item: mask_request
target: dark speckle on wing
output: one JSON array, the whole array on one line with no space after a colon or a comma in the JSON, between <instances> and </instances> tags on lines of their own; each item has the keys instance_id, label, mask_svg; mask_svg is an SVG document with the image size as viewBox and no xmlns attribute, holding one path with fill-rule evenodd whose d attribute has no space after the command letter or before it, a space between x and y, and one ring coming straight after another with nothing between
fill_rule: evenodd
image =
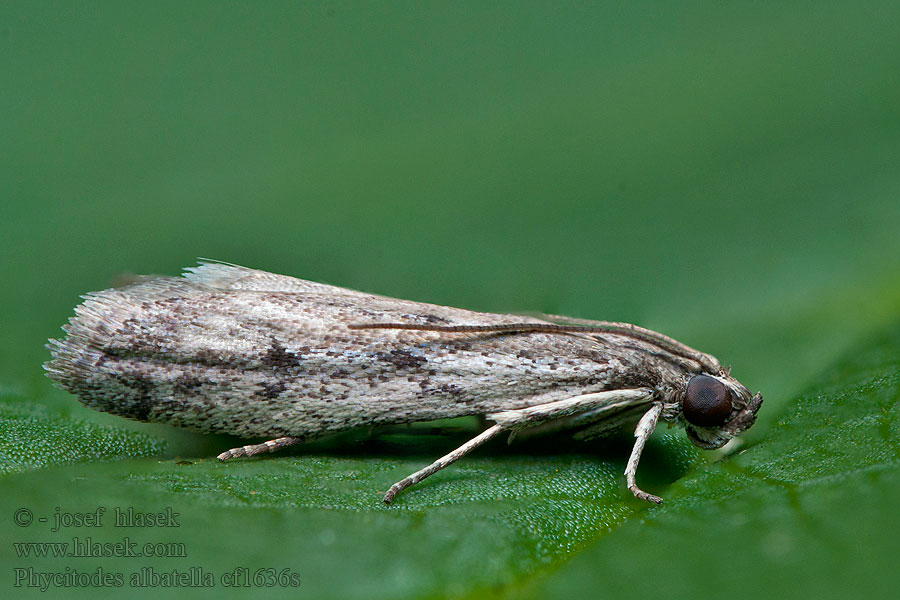
<instances>
[{"instance_id":1,"label":"dark speckle on wing","mask_svg":"<svg viewBox=\"0 0 900 600\"><path fill-rule=\"evenodd\" d=\"M418 355L407 349L402 348L393 349L388 352L382 352L377 354L378 360L386 362L392 365L399 370L418 369L427 364L428 360L424 356Z\"/></svg>"},{"instance_id":2,"label":"dark speckle on wing","mask_svg":"<svg viewBox=\"0 0 900 600\"><path fill-rule=\"evenodd\" d=\"M270 400L278 397L286 390L286 385L284 381L280 380L275 380L273 381L267 381L262 384L261 395L265 398Z\"/></svg>"},{"instance_id":3,"label":"dark speckle on wing","mask_svg":"<svg viewBox=\"0 0 900 600\"><path fill-rule=\"evenodd\" d=\"M299 357L287 351L285 347L273 338L271 342L271 345L261 359L261 364L267 367L278 369L282 369L296 367L299 362Z\"/></svg>"}]
</instances>

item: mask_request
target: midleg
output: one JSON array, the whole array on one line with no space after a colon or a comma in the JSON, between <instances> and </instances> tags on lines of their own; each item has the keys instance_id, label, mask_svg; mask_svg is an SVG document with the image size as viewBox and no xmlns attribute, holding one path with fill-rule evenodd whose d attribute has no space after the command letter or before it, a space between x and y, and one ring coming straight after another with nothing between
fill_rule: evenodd
<instances>
[{"instance_id":1,"label":"midleg","mask_svg":"<svg viewBox=\"0 0 900 600\"><path fill-rule=\"evenodd\" d=\"M590 411L617 411L628 407L652 402L654 392L646 387L635 389L612 390L588 394L520 409L505 411L487 416L496 424L450 453L442 457L430 465L416 472L391 486L383 499L385 503L390 503L399 492L449 465L487 441L504 432L514 433L519 430L535 426L548 421Z\"/></svg>"}]
</instances>

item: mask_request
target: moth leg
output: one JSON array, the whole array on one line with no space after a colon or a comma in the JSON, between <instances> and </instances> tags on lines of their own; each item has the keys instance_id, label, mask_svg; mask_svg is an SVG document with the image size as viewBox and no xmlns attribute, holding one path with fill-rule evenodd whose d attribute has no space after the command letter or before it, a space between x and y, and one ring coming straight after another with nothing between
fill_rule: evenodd
<instances>
[{"instance_id":1,"label":"moth leg","mask_svg":"<svg viewBox=\"0 0 900 600\"><path fill-rule=\"evenodd\" d=\"M251 456L269 452L273 452L281 448L295 444L301 441L301 438L291 437L283 437L271 440L260 444L252 445L248 445L231 449L218 455L217 459L221 461L225 461L231 458L246 456Z\"/></svg>"},{"instance_id":2,"label":"moth leg","mask_svg":"<svg viewBox=\"0 0 900 600\"><path fill-rule=\"evenodd\" d=\"M662 498L645 492L638 488L636 481L636 471L644 446L655 428L662 411L662 403L655 403L641 418L635 430L635 436L636 440L627 464L625 472L627 486L634 496L640 499L658 504L662 502Z\"/></svg>"},{"instance_id":3,"label":"moth leg","mask_svg":"<svg viewBox=\"0 0 900 600\"><path fill-rule=\"evenodd\" d=\"M615 410L630 406L649 403L653 396L653 391L646 388L614 390L588 394L520 409L506 411L488 415L496 424L450 453L442 457L430 465L416 472L391 486L382 500L389 504L400 491L415 484L452 463L494 437L504 432L514 433L518 430L535 426L546 421L592 410Z\"/></svg>"},{"instance_id":4,"label":"moth leg","mask_svg":"<svg viewBox=\"0 0 900 600\"><path fill-rule=\"evenodd\" d=\"M383 497L384 503L389 504L400 491L415 484L459 459L487 441L503 432L503 428L499 425L494 425L474 438L470 440L455 450L440 458L430 465L393 484Z\"/></svg>"}]
</instances>

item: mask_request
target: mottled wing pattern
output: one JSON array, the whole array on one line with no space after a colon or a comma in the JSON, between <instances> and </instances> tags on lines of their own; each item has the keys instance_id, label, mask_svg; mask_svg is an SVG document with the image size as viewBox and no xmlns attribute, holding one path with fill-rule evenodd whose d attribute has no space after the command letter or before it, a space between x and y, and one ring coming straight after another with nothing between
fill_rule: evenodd
<instances>
[{"instance_id":1,"label":"mottled wing pattern","mask_svg":"<svg viewBox=\"0 0 900 600\"><path fill-rule=\"evenodd\" d=\"M252 436L290 436L306 438L362 426L418 421L523 408L595 391L650 386L680 377L677 366L642 360L640 354L622 348L642 349L649 358L653 350L640 342L612 334L597 335L528 333L482 334L392 330L349 330L347 324L382 322L464 325L534 322L533 318L476 312L379 296L226 264L206 263L188 270L184 277L158 277L126 287L88 294L65 329L67 338L50 341L54 359L46 365L51 377L91 407L135 419L167 423L203 431Z\"/></svg>"}]
</instances>

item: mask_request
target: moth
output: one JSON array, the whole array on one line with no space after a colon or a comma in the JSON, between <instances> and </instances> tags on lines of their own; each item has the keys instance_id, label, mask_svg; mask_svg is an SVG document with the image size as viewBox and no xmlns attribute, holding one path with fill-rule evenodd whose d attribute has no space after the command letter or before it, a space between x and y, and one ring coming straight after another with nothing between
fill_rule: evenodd
<instances>
[{"instance_id":1,"label":"moth","mask_svg":"<svg viewBox=\"0 0 900 600\"><path fill-rule=\"evenodd\" d=\"M484 313L385 297L218 262L202 262L179 277L145 277L127 286L87 294L64 329L65 338L48 343L53 358L43 366L51 379L92 408L140 421L163 423L200 431L269 438L267 442L235 448L218 455L219 460L261 454L329 434L359 428L479 414L494 424L457 449L391 486L383 498L389 504L397 493L440 470L492 438L525 430L567 430L580 439L595 436L637 420L634 445L625 470L627 488L638 498L659 504L662 499L638 488L635 475L643 448L660 419L683 427L692 443L704 449L718 448L753 424L763 398L744 387L714 358L662 334L626 323Z\"/></svg>"}]
</instances>

